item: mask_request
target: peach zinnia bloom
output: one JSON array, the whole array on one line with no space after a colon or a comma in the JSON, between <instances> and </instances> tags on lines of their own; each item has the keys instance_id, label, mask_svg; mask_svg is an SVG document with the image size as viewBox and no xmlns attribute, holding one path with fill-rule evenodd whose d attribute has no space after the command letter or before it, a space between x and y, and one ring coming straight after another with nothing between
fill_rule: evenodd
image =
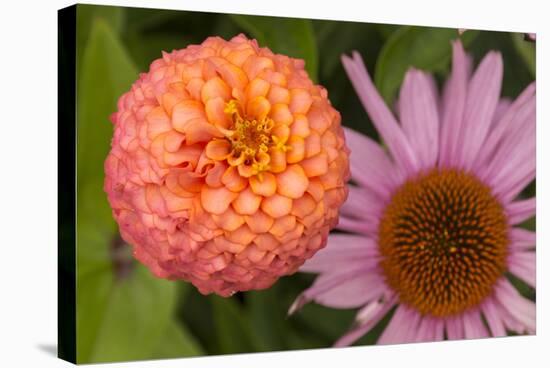
<instances>
[{"instance_id":1,"label":"peach zinnia bloom","mask_svg":"<svg viewBox=\"0 0 550 368\"><path fill-rule=\"evenodd\" d=\"M336 225L340 206L347 196L346 182L349 175L348 154L338 113L331 105L325 89L312 83L304 69L304 61L277 54L240 35L228 41L212 36L201 44L174 51L153 62L148 73L144 73L118 101L118 111L112 117L115 129L110 153L105 162L105 188L122 236L133 248L135 257L151 269L157 277L190 280L204 295L213 292L227 297L237 291L267 288L281 276L294 273L303 262L324 246L330 229Z\"/></svg>"},{"instance_id":2,"label":"peach zinnia bloom","mask_svg":"<svg viewBox=\"0 0 550 368\"><path fill-rule=\"evenodd\" d=\"M535 233L517 226L535 214L535 198L517 198L520 193L535 177L535 83L530 84L514 102L500 98L503 67L501 55L496 52L488 53L474 72L471 59L466 55L460 42L453 43L453 70L440 98L434 79L427 73L412 68L406 73L397 104L399 123L376 90L358 53L343 57L344 66L361 100L387 147L387 151L371 139L351 130L345 130L351 153L352 178L357 185L351 186L349 198L343 207L338 229L347 232L330 236L328 246L304 265L301 270L320 274L313 285L300 296L291 308L291 313L310 300L335 308L360 308L354 327L337 342L336 346L349 345L372 329L387 315L394 311L389 323L378 340L379 344L502 336L508 332L535 333L535 303L521 295L508 277L510 273L535 289Z\"/></svg>"}]
</instances>

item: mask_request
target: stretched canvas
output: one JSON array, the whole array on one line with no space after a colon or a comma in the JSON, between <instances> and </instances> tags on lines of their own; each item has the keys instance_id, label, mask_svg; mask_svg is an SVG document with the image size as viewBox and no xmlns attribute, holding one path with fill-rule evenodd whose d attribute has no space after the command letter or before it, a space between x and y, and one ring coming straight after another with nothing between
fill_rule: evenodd
<instances>
[{"instance_id":1,"label":"stretched canvas","mask_svg":"<svg viewBox=\"0 0 550 368\"><path fill-rule=\"evenodd\" d=\"M77 364L383 344L394 344L535 334L536 89L535 34L341 21L76 4L59 11L59 357Z\"/></svg>"}]
</instances>

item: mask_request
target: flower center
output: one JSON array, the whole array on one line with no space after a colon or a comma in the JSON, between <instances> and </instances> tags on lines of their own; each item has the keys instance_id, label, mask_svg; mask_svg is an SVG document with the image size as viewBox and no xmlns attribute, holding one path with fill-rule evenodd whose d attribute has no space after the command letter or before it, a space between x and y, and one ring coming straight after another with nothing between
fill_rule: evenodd
<instances>
[{"instance_id":1,"label":"flower center","mask_svg":"<svg viewBox=\"0 0 550 368\"><path fill-rule=\"evenodd\" d=\"M508 240L507 233L507 219L501 205L491 193L489 188L472 175L462 171L434 169L407 181L395 192L384 212L379 227L379 245L382 257L380 264L390 287L397 292L401 302L413 307L421 313L441 317L457 314L482 302L491 292L495 283L505 270Z\"/></svg>"},{"instance_id":2,"label":"flower center","mask_svg":"<svg viewBox=\"0 0 550 368\"><path fill-rule=\"evenodd\" d=\"M268 151L273 141L271 134L270 134L275 124L273 120L267 116L259 120L243 118L241 114L236 100L230 100L225 107L225 113L231 117L232 122L231 133L228 137L232 146L229 160L231 164L237 166L243 164L251 167L253 174L257 174L269 169L269 164L270 158Z\"/></svg>"}]
</instances>

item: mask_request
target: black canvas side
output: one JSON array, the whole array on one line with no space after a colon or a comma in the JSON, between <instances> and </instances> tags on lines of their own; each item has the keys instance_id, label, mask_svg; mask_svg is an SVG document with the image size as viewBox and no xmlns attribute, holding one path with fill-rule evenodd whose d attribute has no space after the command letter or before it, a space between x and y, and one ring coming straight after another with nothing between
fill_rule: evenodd
<instances>
[{"instance_id":1,"label":"black canvas side","mask_svg":"<svg viewBox=\"0 0 550 368\"><path fill-rule=\"evenodd\" d=\"M75 213L76 200L75 195L76 149L76 18L76 5L58 10L58 357L76 364L76 246L76 220Z\"/></svg>"}]
</instances>

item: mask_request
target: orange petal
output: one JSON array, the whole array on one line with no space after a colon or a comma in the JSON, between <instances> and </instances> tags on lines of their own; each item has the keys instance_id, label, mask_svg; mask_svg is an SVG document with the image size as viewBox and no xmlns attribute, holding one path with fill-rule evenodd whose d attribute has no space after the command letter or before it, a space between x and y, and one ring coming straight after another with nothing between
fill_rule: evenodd
<instances>
[{"instance_id":1,"label":"orange petal","mask_svg":"<svg viewBox=\"0 0 550 368\"><path fill-rule=\"evenodd\" d=\"M213 219L218 226L223 229L227 231L233 231L240 227L245 221L244 217L238 214L229 206L226 211L219 215L213 215Z\"/></svg>"},{"instance_id":2,"label":"orange petal","mask_svg":"<svg viewBox=\"0 0 550 368\"><path fill-rule=\"evenodd\" d=\"M243 215L251 215L255 213L258 209L262 200L262 197L257 195L252 192L250 188L246 188L246 189L240 192L233 201L232 205L236 212Z\"/></svg>"},{"instance_id":3,"label":"orange petal","mask_svg":"<svg viewBox=\"0 0 550 368\"><path fill-rule=\"evenodd\" d=\"M207 145L205 149L206 155L210 159L219 161L221 160L225 160L230 153L231 149L231 143L225 139L218 139L210 141Z\"/></svg>"},{"instance_id":4,"label":"orange petal","mask_svg":"<svg viewBox=\"0 0 550 368\"><path fill-rule=\"evenodd\" d=\"M173 213L190 209L192 206L193 201L193 197L181 197L176 195L166 188L161 186L160 189L161 194L164 198L166 204L167 210Z\"/></svg>"},{"instance_id":5,"label":"orange petal","mask_svg":"<svg viewBox=\"0 0 550 368\"><path fill-rule=\"evenodd\" d=\"M291 147L289 151L286 152L286 158L288 163L296 163L302 160L305 156L305 147L304 138L297 136L291 136L286 144Z\"/></svg>"},{"instance_id":6,"label":"orange petal","mask_svg":"<svg viewBox=\"0 0 550 368\"><path fill-rule=\"evenodd\" d=\"M189 93L192 98L196 100L200 100L201 96L201 91L203 87L204 83L205 84L203 79L201 78L192 78L188 83L186 87L186 89Z\"/></svg>"},{"instance_id":7,"label":"orange petal","mask_svg":"<svg viewBox=\"0 0 550 368\"><path fill-rule=\"evenodd\" d=\"M268 215L274 218L278 218L289 214L292 208L292 199L287 197L275 194L273 196L266 198L262 201L261 206L262 210Z\"/></svg>"},{"instance_id":8,"label":"orange petal","mask_svg":"<svg viewBox=\"0 0 550 368\"><path fill-rule=\"evenodd\" d=\"M254 242L259 249L263 251L272 251L276 249L280 244L274 236L268 233L264 233L259 235L258 235L254 241Z\"/></svg>"},{"instance_id":9,"label":"orange petal","mask_svg":"<svg viewBox=\"0 0 550 368\"><path fill-rule=\"evenodd\" d=\"M246 158L245 154L242 152L236 156L235 155L236 152L233 152L233 154L227 157L227 160L230 165L233 166L237 167L242 165L244 162Z\"/></svg>"},{"instance_id":10,"label":"orange petal","mask_svg":"<svg viewBox=\"0 0 550 368\"><path fill-rule=\"evenodd\" d=\"M293 201L293 206L291 214L300 218L303 218L313 212L316 207L316 202L312 195L306 192L302 197L298 198Z\"/></svg>"},{"instance_id":11,"label":"orange petal","mask_svg":"<svg viewBox=\"0 0 550 368\"><path fill-rule=\"evenodd\" d=\"M289 109L294 114L306 114L310 108L313 101L311 95L307 90L303 89L290 89L290 100L291 98Z\"/></svg>"},{"instance_id":12,"label":"orange petal","mask_svg":"<svg viewBox=\"0 0 550 368\"><path fill-rule=\"evenodd\" d=\"M214 167L209 170L205 178L205 182L208 186L213 187L218 187L223 185L221 179L227 168L228 167L226 163L218 161L214 163Z\"/></svg>"},{"instance_id":13,"label":"orange petal","mask_svg":"<svg viewBox=\"0 0 550 368\"><path fill-rule=\"evenodd\" d=\"M241 164L237 166L239 174L244 177L247 178L249 178L256 174L257 174L257 170L252 167L254 166L251 165Z\"/></svg>"},{"instance_id":14,"label":"orange petal","mask_svg":"<svg viewBox=\"0 0 550 368\"><path fill-rule=\"evenodd\" d=\"M248 247L247 247L245 251L242 253L246 253L247 258L252 262L255 263L259 262L265 255L267 251L259 249L256 245L252 245Z\"/></svg>"},{"instance_id":15,"label":"orange petal","mask_svg":"<svg viewBox=\"0 0 550 368\"><path fill-rule=\"evenodd\" d=\"M269 82L270 84L275 85L283 86L283 87L287 85L287 80L284 74L279 72L274 71L269 69L264 69L264 70L260 72L259 76Z\"/></svg>"},{"instance_id":16,"label":"orange petal","mask_svg":"<svg viewBox=\"0 0 550 368\"><path fill-rule=\"evenodd\" d=\"M290 130L288 126L283 124L279 124L272 130L271 134L277 137L280 141L285 142L288 140L290 134Z\"/></svg>"},{"instance_id":17,"label":"orange petal","mask_svg":"<svg viewBox=\"0 0 550 368\"><path fill-rule=\"evenodd\" d=\"M222 127L222 128L229 129L232 123L225 113L224 110L226 102L220 97L209 99L205 105L205 109L206 115L208 120L212 125Z\"/></svg>"},{"instance_id":18,"label":"orange petal","mask_svg":"<svg viewBox=\"0 0 550 368\"><path fill-rule=\"evenodd\" d=\"M284 171L286 168L286 153L280 150L275 149L271 149L270 152L271 159L270 162L270 168L272 172L277 173Z\"/></svg>"},{"instance_id":19,"label":"orange petal","mask_svg":"<svg viewBox=\"0 0 550 368\"><path fill-rule=\"evenodd\" d=\"M164 198L161 194L159 189L161 188L157 185L153 184L147 184L145 187L145 196L147 203L148 207L156 214L163 217L168 216L166 205Z\"/></svg>"},{"instance_id":20,"label":"orange petal","mask_svg":"<svg viewBox=\"0 0 550 368\"><path fill-rule=\"evenodd\" d=\"M186 83L190 80L194 78L201 78L202 76L202 62L198 62L196 63L192 63L180 64L183 66L180 71L181 73L182 80Z\"/></svg>"},{"instance_id":21,"label":"orange petal","mask_svg":"<svg viewBox=\"0 0 550 368\"><path fill-rule=\"evenodd\" d=\"M243 69L247 75L250 80L254 79L259 73L266 69L271 69L271 71L275 67L273 62L270 58L258 56L250 56L243 65Z\"/></svg>"},{"instance_id":22,"label":"orange petal","mask_svg":"<svg viewBox=\"0 0 550 368\"><path fill-rule=\"evenodd\" d=\"M289 125L293 122L293 118L292 114L291 114L287 104L282 104L278 103L280 104L274 104L271 108L270 117L274 120L276 124L284 124Z\"/></svg>"},{"instance_id":23,"label":"orange petal","mask_svg":"<svg viewBox=\"0 0 550 368\"><path fill-rule=\"evenodd\" d=\"M174 106L179 103L182 99L182 97L177 95L177 94L167 92L162 95L162 105L166 111L168 115L172 115Z\"/></svg>"},{"instance_id":24,"label":"orange petal","mask_svg":"<svg viewBox=\"0 0 550 368\"><path fill-rule=\"evenodd\" d=\"M230 52L226 55L224 57L233 64L239 67L241 67L246 60L252 55L255 55L255 51L251 48L247 48L249 49L244 49L234 50Z\"/></svg>"},{"instance_id":25,"label":"orange petal","mask_svg":"<svg viewBox=\"0 0 550 368\"><path fill-rule=\"evenodd\" d=\"M204 118L200 118L189 121L185 129L186 137L186 145L192 145L199 142L207 142L211 140L215 137L221 138L223 135L215 126L207 122Z\"/></svg>"},{"instance_id":26,"label":"orange petal","mask_svg":"<svg viewBox=\"0 0 550 368\"><path fill-rule=\"evenodd\" d=\"M335 160L329 165L327 173L326 173L319 178L323 184L324 189L327 190L340 187L344 185L344 183L341 174L341 168Z\"/></svg>"},{"instance_id":27,"label":"orange petal","mask_svg":"<svg viewBox=\"0 0 550 368\"><path fill-rule=\"evenodd\" d=\"M307 193L311 194L315 201L315 202L319 202L323 199L324 193L324 187L321 181L317 178L313 179L310 178Z\"/></svg>"},{"instance_id":28,"label":"orange petal","mask_svg":"<svg viewBox=\"0 0 550 368\"><path fill-rule=\"evenodd\" d=\"M257 211L251 216L245 216L245 221L252 231L256 233L261 233L269 231L275 220L270 216L266 215L263 211Z\"/></svg>"},{"instance_id":29,"label":"orange petal","mask_svg":"<svg viewBox=\"0 0 550 368\"><path fill-rule=\"evenodd\" d=\"M249 227L245 224L241 225L238 229L227 234L227 239L232 242L236 243L245 244L250 244L254 239L257 235L255 232L251 231Z\"/></svg>"},{"instance_id":30,"label":"orange petal","mask_svg":"<svg viewBox=\"0 0 550 368\"><path fill-rule=\"evenodd\" d=\"M277 85L273 85L270 90L267 97L271 104L275 104L280 103L287 105L289 104L291 96L289 92L286 88Z\"/></svg>"},{"instance_id":31,"label":"orange petal","mask_svg":"<svg viewBox=\"0 0 550 368\"><path fill-rule=\"evenodd\" d=\"M248 81L247 75L243 71L242 69L230 63L222 58L216 57L211 57L206 60L206 64L211 63L215 65L215 69L221 76L224 81L228 84L230 88L244 89Z\"/></svg>"},{"instance_id":32,"label":"orange petal","mask_svg":"<svg viewBox=\"0 0 550 368\"><path fill-rule=\"evenodd\" d=\"M249 179L249 182L252 190L255 194L260 195L267 197L273 195L276 191L276 180L275 175L269 172L265 172L261 174L262 180L260 180L258 176L254 176Z\"/></svg>"},{"instance_id":33,"label":"orange petal","mask_svg":"<svg viewBox=\"0 0 550 368\"><path fill-rule=\"evenodd\" d=\"M163 151L163 162L171 166L182 166L182 164L186 164L191 167L195 167L199 158L201 152L197 148L197 146L184 146L176 152Z\"/></svg>"},{"instance_id":34,"label":"orange petal","mask_svg":"<svg viewBox=\"0 0 550 368\"><path fill-rule=\"evenodd\" d=\"M162 133L167 132L172 130L170 120L163 107L159 106L150 111L146 116L147 126L147 136L152 140L157 136Z\"/></svg>"},{"instance_id":35,"label":"orange petal","mask_svg":"<svg viewBox=\"0 0 550 368\"><path fill-rule=\"evenodd\" d=\"M321 134L329 127L332 121L327 109L329 107L323 102L318 102L313 104L308 113L307 116L309 123L309 127ZM321 99L318 96L317 99Z\"/></svg>"},{"instance_id":36,"label":"orange petal","mask_svg":"<svg viewBox=\"0 0 550 368\"><path fill-rule=\"evenodd\" d=\"M305 140L305 144L306 158L308 158L318 154L321 150L321 140L320 136L316 132L312 132Z\"/></svg>"},{"instance_id":37,"label":"orange petal","mask_svg":"<svg viewBox=\"0 0 550 368\"><path fill-rule=\"evenodd\" d=\"M178 177L178 182L181 187L188 192L192 192L197 193L201 191L204 181L203 177L193 172L187 172L181 173Z\"/></svg>"},{"instance_id":38,"label":"orange petal","mask_svg":"<svg viewBox=\"0 0 550 368\"><path fill-rule=\"evenodd\" d=\"M294 229L296 225L296 217L291 215L286 215L275 220L275 221L273 225L270 230L270 233L278 237L282 236L286 233Z\"/></svg>"},{"instance_id":39,"label":"orange petal","mask_svg":"<svg viewBox=\"0 0 550 368\"><path fill-rule=\"evenodd\" d=\"M262 96L258 96L248 101L247 108L247 117L250 119L255 119L259 121L263 120L267 115L270 111L271 105L265 97Z\"/></svg>"},{"instance_id":40,"label":"orange petal","mask_svg":"<svg viewBox=\"0 0 550 368\"><path fill-rule=\"evenodd\" d=\"M300 165L293 164L287 167L285 171L277 175L277 192L282 195L293 199L298 198L302 196L306 190L309 184L308 179L304 171Z\"/></svg>"},{"instance_id":41,"label":"orange petal","mask_svg":"<svg viewBox=\"0 0 550 368\"><path fill-rule=\"evenodd\" d=\"M248 100L251 100L258 96L260 96L265 97L267 94L270 88L270 84L264 80L259 78L254 78L249 84L246 88L245 91L246 96Z\"/></svg>"},{"instance_id":42,"label":"orange petal","mask_svg":"<svg viewBox=\"0 0 550 368\"><path fill-rule=\"evenodd\" d=\"M201 93L201 99L205 105L210 99L216 98L220 98L225 101L228 101L231 97L231 90L227 84L219 77L215 77L210 79L206 82L202 88Z\"/></svg>"},{"instance_id":43,"label":"orange petal","mask_svg":"<svg viewBox=\"0 0 550 368\"><path fill-rule=\"evenodd\" d=\"M230 191L226 187L215 188L211 188L207 186L203 186L201 193L201 203L203 208L207 211L214 214L221 214L226 211L229 205L237 196L237 194Z\"/></svg>"},{"instance_id":44,"label":"orange petal","mask_svg":"<svg viewBox=\"0 0 550 368\"><path fill-rule=\"evenodd\" d=\"M176 130L180 132L185 133L185 129L189 121L196 119L204 119L205 116L202 104L200 102L191 100L187 100L180 102L173 107L172 114L172 125Z\"/></svg>"},{"instance_id":45,"label":"orange petal","mask_svg":"<svg viewBox=\"0 0 550 368\"><path fill-rule=\"evenodd\" d=\"M302 161L300 164L304 170L307 176L310 177L319 176L325 174L328 170L328 157L323 151L322 153Z\"/></svg>"},{"instance_id":46,"label":"orange petal","mask_svg":"<svg viewBox=\"0 0 550 368\"><path fill-rule=\"evenodd\" d=\"M216 247L220 252L227 252L235 254L237 254L245 250L246 246L245 244L235 243L231 242L224 236L219 236L213 239L213 240Z\"/></svg>"},{"instance_id":47,"label":"orange petal","mask_svg":"<svg viewBox=\"0 0 550 368\"><path fill-rule=\"evenodd\" d=\"M299 136L303 138L306 138L310 133L310 131L307 118L303 115L297 114L298 115L294 115L294 120L292 124L290 126L291 131L290 134L293 135Z\"/></svg>"},{"instance_id":48,"label":"orange petal","mask_svg":"<svg viewBox=\"0 0 550 368\"><path fill-rule=\"evenodd\" d=\"M239 175L238 171L235 166L231 166L226 169L224 174L221 179L222 183L230 190L234 192L239 192L244 189L247 185L247 180Z\"/></svg>"},{"instance_id":49,"label":"orange petal","mask_svg":"<svg viewBox=\"0 0 550 368\"><path fill-rule=\"evenodd\" d=\"M185 140L185 135L178 132L174 130L171 130L170 132L166 134L164 141L164 148L169 152L175 152L179 150L182 146L182 144Z\"/></svg>"}]
</instances>

